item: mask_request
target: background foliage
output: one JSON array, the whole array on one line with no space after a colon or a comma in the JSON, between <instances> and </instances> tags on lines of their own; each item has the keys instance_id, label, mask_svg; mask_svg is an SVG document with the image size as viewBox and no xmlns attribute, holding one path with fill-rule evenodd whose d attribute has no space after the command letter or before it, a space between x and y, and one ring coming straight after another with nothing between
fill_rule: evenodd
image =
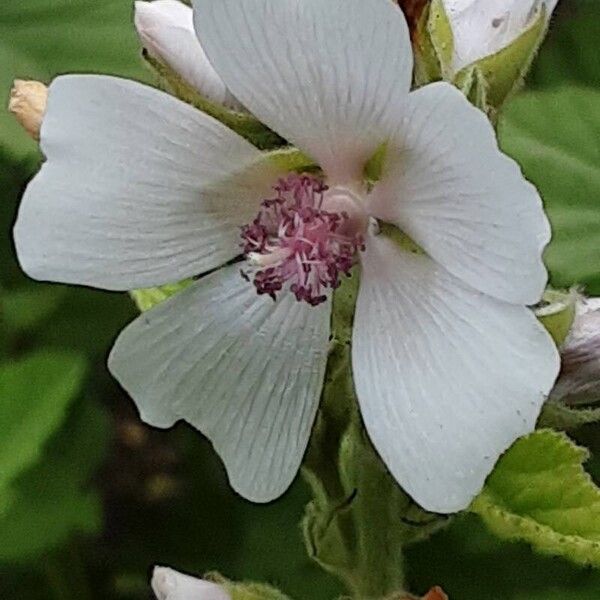
<instances>
[{"instance_id":1,"label":"background foliage","mask_svg":"<svg viewBox=\"0 0 600 600\"><path fill-rule=\"evenodd\" d=\"M217 569L230 578L270 581L299 600L330 599L340 592L336 583L306 559L298 526L309 493L300 480L280 502L257 508L230 493L221 467L205 441L183 425L164 433L140 426L130 401L106 373L104 358L116 333L136 312L128 296L31 282L21 274L15 259L10 234L20 194L40 161L35 145L21 132L4 109L11 82L15 77L49 79L63 72L104 72L150 81L150 74L143 68L131 22L132 0L23 0L0 4L0 227L0 311L0 597L19 599L148 599L147 576L152 563L168 564L197 573ZM499 130L504 149L520 160L526 174L542 190L556 234L546 256L555 285L585 284L590 293L600 295L600 244L596 243L600 224L600 65L596 58L600 29L600 4L587 0L563 0L526 90L511 102ZM417 591L440 583L455 600L598 600L600 574L588 568L576 567L562 559L536 555L523 543L499 542L486 531L477 515L468 515L408 552L408 575ZM600 452L599 428L593 425L576 433L577 440ZM600 475L597 461L588 467Z\"/></svg>"}]
</instances>

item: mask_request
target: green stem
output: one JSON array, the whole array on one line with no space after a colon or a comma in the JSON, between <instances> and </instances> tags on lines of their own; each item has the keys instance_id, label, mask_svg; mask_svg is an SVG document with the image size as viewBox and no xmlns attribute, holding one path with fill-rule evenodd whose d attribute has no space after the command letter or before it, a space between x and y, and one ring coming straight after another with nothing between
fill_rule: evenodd
<instances>
[{"instance_id":1,"label":"green stem","mask_svg":"<svg viewBox=\"0 0 600 600\"><path fill-rule=\"evenodd\" d=\"M314 499L307 507L303 525L307 549L311 557L324 568L342 580L353 597L361 600L380 599L397 595L405 590L403 551L405 545L429 536L444 521L421 510L398 486L370 443L360 417L351 374L351 335L358 280L356 272L353 278L346 281L335 293L332 324L333 338L321 404L302 472L312 489Z\"/></svg>"}]
</instances>

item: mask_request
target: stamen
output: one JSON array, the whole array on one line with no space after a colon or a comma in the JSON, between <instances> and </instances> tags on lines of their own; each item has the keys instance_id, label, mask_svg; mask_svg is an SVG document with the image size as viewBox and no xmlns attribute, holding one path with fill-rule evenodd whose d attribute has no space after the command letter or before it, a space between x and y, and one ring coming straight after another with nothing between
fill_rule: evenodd
<instances>
[{"instance_id":1,"label":"stamen","mask_svg":"<svg viewBox=\"0 0 600 600\"><path fill-rule=\"evenodd\" d=\"M314 306L326 301L326 288L335 289L340 285L341 274L348 275L355 262L357 252L365 249L362 232L349 230L350 218L347 211L334 212L323 209L327 186L314 176L291 174L280 180L274 188L276 197L262 201L260 212L251 224L242 227L243 250L247 257L254 284L259 294L267 294L273 298L287 285L298 301L304 301ZM243 273L243 277L249 278L248 273Z\"/></svg>"}]
</instances>

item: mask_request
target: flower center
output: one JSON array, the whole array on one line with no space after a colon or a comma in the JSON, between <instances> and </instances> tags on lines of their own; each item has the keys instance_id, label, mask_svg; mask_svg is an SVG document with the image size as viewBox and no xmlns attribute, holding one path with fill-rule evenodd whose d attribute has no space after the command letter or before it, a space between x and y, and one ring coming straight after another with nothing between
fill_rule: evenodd
<instances>
[{"instance_id":1,"label":"flower center","mask_svg":"<svg viewBox=\"0 0 600 600\"><path fill-rule=\"evenodd\" d=\"M276 197L262 201L260 212L252 223L242 227L243 249L250 267L249 272L241 272L248 281L253 274L253 283L259 294L267 294L274 298L287 285L298 301L304 301L314 306L326 301L326 288L336 289L340 284L341 274L348 275L355 262L358 251L364 250L364 236L367 220L365 213L349 191L337 189L331 190L320 180L310 175L289 174L274 186Z\"/></svg>"}]
</instances>

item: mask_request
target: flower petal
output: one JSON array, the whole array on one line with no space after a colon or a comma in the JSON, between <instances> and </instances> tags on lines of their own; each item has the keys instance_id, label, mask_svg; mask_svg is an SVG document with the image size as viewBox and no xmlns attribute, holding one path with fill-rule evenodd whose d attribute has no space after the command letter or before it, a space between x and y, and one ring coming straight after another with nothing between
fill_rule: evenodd
<instances>
[{"instance_id":1,"label":"flower petal","mask_svg":"<svg viewBox=\"0 0 600 600\"><path fill-rule=\"evenodd\" d=\"M244 497L257 502L270 501L284 492L294 478L305 450L321 391L327 357L330 313L329 305L317 308L296 301L291 293L286 293L276 302L265 296L258 296L252 285L242 279L238 266L233 265L210 274L176 296L141 316L126 328L117 340L109 359L109 369L136 401L143 421L158 427L169 427L180 419L186 420L209 438L224 462L232 485Z\"/></svg>"},{"instance_id":2,"label":"flower petal","mask_svg":"<svg viewBox=\"0 0 600 600\"><path fill-rule=\"evenodd\" d=\"M540 298L548 279L542 259L542 252L550 237L550 228L537 191L523 176L517 164L499 150L493 129L483 114L475 108L451 84L440 83L427 86L411 94L409 104L390 140L382 177L371 196L371 209L374 215L397 225L437 261L453 274L480 291L506 301L521 304L535 304Z\"/></svg>"},{"instance_id":3,"label":"flower petal","mask_svg":"<svg viewBox=\"0 0 600 600\"><path fill-rule=\"evenodd\" d=\"M224 587L213 582L196 578L176 571L170 568L158 566L154 568L151 583L152 588L157 600L232 600Z\"/></svg>"},{"instance_id":4,"label":"flower petal","mask_svg":"<svg viewBox=\"0 0 600 600\"><path fill-rule=\"evenodd\" d=\"M150 55L171 68L196 90L211 101L239 110L241 106L231 94L208 60L194 31L192 9L179 0L154 0L150 2L135 0L135 25L141 40Z\"/></svg>"},{"instance_id":5,"label":"flower petal","mask_svg":"<svg viewBox=\"0 0 600 600\"><path fill-rule=\"evenodd\" d=\"M398 483L425 509L442 513L454 512L465 508L479 491L499 456L520 436L533 430L540 408L554 381L559 367L558 353L549 335L527 308L502 302L477 292L465 285L426 256L403 251L389 239L381 236L367 240L353 336L353 376L364 422L375 446Z\"/></svg>"},{"instance_id":6,"label":"flower petal","mask_svg":"<svg viewBox=\"0 0 600 600\"><path fill-rule=\"evenodd\" d=\"M261 199L271 195L270 187L279 174L263 161L258 150L217 121L167 94L131 81L102 76L67 76L58 78L50 87L49 101L42 127L41 146L48 160L26 190L15 227L16 251L23 270L36 279L89 285L113 290L125 290L177 281L217 267L239 254L239 226L255 217Z\"/></svg>"},{"instance_id":7,"label":"flower petal","mask_svg":"<svg viewBox=\"0 0 600 600\"><path fill-rule=\"evenodd\" d=\"M389 130L390 119L408 93L412 75L412 53L407 25L400 9L388 0L194 0L196 30L211 62L230 90L247 109L282 136L316 159L333 181L360 175L365 163L384 140Z\"/></svg>"},{"instance_id":8,"label":"flower petal","mask_svg":"<svg viewBox=\"0 0 600 600\"><path fill-rule=\"evenodd\" d=\"M530 27L539 18L541 7L544 6L548 16L552 14L558 0L485 0L444 0L443 3L452 27L454 42L454 50L453 67L456 71L483 58L496 53L509 45Z\"/></svg>"}]
</instances>

